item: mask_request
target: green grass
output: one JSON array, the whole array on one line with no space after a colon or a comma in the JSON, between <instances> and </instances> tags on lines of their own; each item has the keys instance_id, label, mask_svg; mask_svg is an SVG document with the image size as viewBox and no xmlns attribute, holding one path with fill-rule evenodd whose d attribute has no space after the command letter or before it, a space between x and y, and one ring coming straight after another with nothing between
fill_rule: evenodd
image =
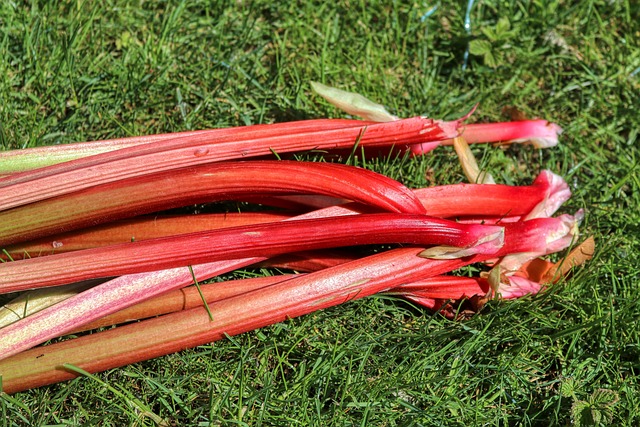
<instances>
[{"instance_id":1,"label":"green grass","mask_svg":"<svg viewBox=\"0 0 640 427\"><path fill-rule=\"evenodd\" d=\"M640 93L640 6L634 1L476 1L471 16L472 53L465 70L462 61L469 42L463 23L466 1L446 2L319 2L279 5L272 1L234 2L81 2L0 2L0 146L7 149L154 133L342 115L309 91L310 79L362 93L400 116L423 114L439 118L456 118L481 103L471 121L507 120L512 107L530 117L544 117L565 127L561 145L551 150L474 148L479 160L501 183L526 184L544 167L563 175L575 192L565 211L586 208L583 234L596 236L596 258L569 278L541 295L512 302L491 302L481 314L463 322L452 322L396 299L372 297L206 346L96 375L101 381L85 378L0 398L0 421L5 425L155 425L152 417L142 416L146 408L172 425L352 425L356 426L437 425L565 425L572 423L632 426L640 424L640 285L640 210L640 120L637 110ZM365 165L414 186L463 180L451 150L440 149L430 156L398 162L371 161ZM438 9L423 21L420 17L437 3Z\"/></svg>"}]
</instances>

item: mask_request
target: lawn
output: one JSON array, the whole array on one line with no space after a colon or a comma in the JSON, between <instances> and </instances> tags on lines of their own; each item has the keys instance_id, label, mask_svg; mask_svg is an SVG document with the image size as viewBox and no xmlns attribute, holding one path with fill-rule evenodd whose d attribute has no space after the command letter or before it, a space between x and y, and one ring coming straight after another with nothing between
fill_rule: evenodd
<instances>
[{"instance_id":1,"label":"lawn","mask_svg":"<svg viewBox=\"0 0 640 427\"><path fill-rule=\"evenodd\" d=\"M312 80L364 94L403 118L418 115L447 119L458 118L479 104L469 122L503 121L521 117L549 119L565 128L559 146L550 149L474 147L478 161L501 183L526 185L544 168L564 176L574 193L563 213L585 208L582 236L594 235L597 247L594 259L565 280L536 296L508 302L492 301L476 316L455 322L396 298L378 296L364 299L191 350L64 383L10 395L0 394L0 422L7 426L82 425L190 425L446 426L469 425L608 425L635 426L640 424L640 262L635 254L640 253L640 115L640 5L634 0L587 1L475 1L465 25L466 2L286 2L126 1L0 2L0 145L3 150L147 134L327 117L345 117L310 90ZM409 159L351 159L357 164L388 175L411 187L464 181L453 151L445 146L426 156ZM270 272L246 269L233 275L238 278Z\"/></svg>"}]
</instances>

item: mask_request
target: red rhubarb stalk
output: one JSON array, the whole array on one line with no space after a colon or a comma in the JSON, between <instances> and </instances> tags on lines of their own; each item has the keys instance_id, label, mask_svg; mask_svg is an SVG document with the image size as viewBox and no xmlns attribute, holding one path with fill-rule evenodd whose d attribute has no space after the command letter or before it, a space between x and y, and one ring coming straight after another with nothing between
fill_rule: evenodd
<instances>
[{"instance_id":1,"label":"red rhubarb stalk","mask_svg":"<svg viewBox=\"0 0 640 427\"><path fill-rule=\"evenodd\" d=\"M375 291L394 286L392 280L406 281L410 274L397 274L399 269L411 264L405 271L425 274L422 266L430 261L415 256L421 249L399 249L374 256L372 262L357 261L344 266L339 272L330 269L309 275L293 286L289 280L278 286L271 286L266 289L224 300L210 305L214 319L211 323L204 309L196 308L146 321L113 329L119 333L107 335L103 332L68 341L66 346L54 345L42 348L37 353L23 352L0 362L0 374L3 380L3 391L10 393L72 378L71 373L54 369L63 363L70 363L92 372L132 363L137 359L145 357L151 358L222 338L227 334L233 335L284 320L291 317L333 305L370 294L367 289ZM94 346L93 353L90 357L84 345ZM153 321L164 320L162 330L156 329L159 325ZM37 363L25 363L38 355ZM88 342L90 337L100 337L97 341ZM0 343L4 347L4 338Z\"/></svg>"},{"instance_id":2,"label":"red rhubarb stalk","mask_svg":"<svg viewBox=\"0 0 640 427\"><path fill-rule=\"evenodd\" d=\"M223 273L266 260L263 258L255 257L239 260L213 262L194 266L190 269L181 268L121 276L89 289L23 320L10 329L0 329L0 344L5 343L7 348L16 352L27 349L47 340L71 331L82 325L171 290L180 289L193 283L194 276L199 282ZM296 220L308 218L318 218L353 214L351 210L337 206L290 218Z\"/></svg>"},{"instance_id":3,"label":"red rhubarb stalk","mask_svg":"<svg viewBox=\"0 0 640 427\"><path fill-rule=\"evenodd\" d=\"M543 171L530 186L485 185L475 184L459 184L429 187L413 191L430 216L446 218L454 217L463 222L474 223L501 223L517 221L523 217L550 216L570 195L569 188L561 177L548 171ZM203 230L284 219L291 215L280 213L249 213L238 213L199 215L192 215L181 217L168 217L158 216L114 222L99 226L5 247L12 259L21 259L27 255L36 256L146 239ZM302 202L319 196L298 196L295 200ZM274 199L286 198L286 206L291 207L291 197L287 196L279 197ZM321 206L328 200L327 196L321 196ZM41 220L46 217L47 212L36 215ZM263 203L278 204L262 198ZM312 201L306 201L312 206L318 205ZM27 215L19 215L25 222ZM295 207L301 206L296 202Z\"/></svg>"},{"instance_id":4,"label":"red rhubarb stalk","mask_svg":"<svg viewBox=\"0 0 640 427\"><path fill-rule=\"evenodd\" d=\"M74 251L96 247L145 240L179 234L260 223L279 221L292 217L292 214L276 212L232 212L221 213L190 215L148 215L126 220L115 221L97 226L55 235L49 237L6 246L4 250L7 255L4 259L10 258L14 260Z\"/></svg>"},{"instance_id":5,"label":"red rhubarb stalk","mask_svg":"<svg viewBox=\"0 0 640 427\"><path fill-rule=\"evenodd\" d=\"M264 194L314 193L349 199L392 212L425 213L424 208L412 192L398 182L380 174L359 168L337 164L285 161L255 161L211 164L137 177L94 187L0 212L0 245L5 245L136 215L197 203Z\"/></svg>"},{"instance_id":6,"label":"red rhubarb stalk","mask_svg":"<svg viewBox=\"0 0 640 427\"><path fill-rule=\"evenodd\" d=\"M0 359L4 355L15 354L60 335L72 331L82 325L123 309L162 293L187 286L193 283L191 272L186 268L177 268L147 273L133 274L120 277L89 289L5 327L0 330ZM229 261L222 261L193 267L194 275L200 280L238 269L254 263L256 257Z\"/></svg>"},{"instance_id":7,"label":"red rhubarb stalk","mask_svg":"<svg viewBox=\"0 0 640 427\"><path fill-rule=\"evenodd\" d=\"M186 286L191 282L187 269L181 268L147 274L127 275L90 289L0 330L0 358L15 354L70 331L82 325L135 304L156 295ZM568 243L572 236L562 236L558 233L562 230L567 231L563 222L548 218L507 225L507 239L502 247L496 250L494 241L492 254L480 254L460 259L442 260L424 259L412 268L417 268L419 264L426 269L417 274L414 270L411 280L402 280L392 285L442 274L473 262L478 262L516 252L545 251L549 246L560 247L560 243ZM233 267L233 262L228 263L216 263L194 266L193 270L198 280L211 277ZM356 261L342 264L321 271L335 271L343 266L347 269L351 267L364 268ZM359 270L367 272L365 278L370 277L381 266L373 265L371 270ZM259 260L238 260L235 268L254 262ZM394 268L399 268L417 260L413 259L396 264ZM420 258L426 252L433 254L433 248L429 250L419 250ZM399 274L395 279L405 277Z\"/></svg>"},{"instance_id":8,"label":"red rhubarb stalk","mask_svg":"<svg viewBox=\"0 0 640 427\"><path fill-rule=\"evenodd\" d=\"M509 216L531 216L531 218L549 216L565 201L569 198L571 193L567 184L561 177L549 171L542 171L530 186L512 186L496 184L459 184L431 187L413 190L415 194L424 205L429 215L446 218L451 217L463 218L472 217L480 221L487 218L497 218ZM546 215L534 215L533 212L544 212Z\"/></svg>"},{"instance_id":9,"label":"red rhubarb stalk","mask_svg":"<svg viewBox=\"0 0 640 427\"><path fill-rule=\"evenodd\" d=\"M346 250L336 250L306 251L281 255L282 256L273 257L259 264L259 266L269 268L275 268L283 270L290 270L298 272L312 272L335 266L346 262L353 261L363 255L348 249Z\"/></svg>"},{"instance_id":10,"label":"red rhubarb stalk","mask_svg":"<svg viewBox=\"0 0 640 427\"><path fill-rule=\"evenodd\" d=\"M440 245L466 249L473 253L478 250L492 253L501 241L502 227L460 224L452 221L411 214L364 214L338 217L278 222L193 233L55 255L0 264L0 292L8 292L64 284L87 279L129 274L250 256L268 257L296 251L371 244L400 243ZM487 241L488 247L475 247L481 242Z\"/></svg>"},{"instance_id":11,"label":"red rhubarb stalk","mask_svg":"<svg viewBox=\"0 0 640 427\"><path fill-rule=\"evenodd\" d=\"M467 124L462 130L462 135L468 143L491 142L497 142L506 141L514 143L529 142L533 144L536 148L546 148L555 146L558 142L558 137L562 132L562 128L556 124L543 120L524 120L510 122Z\"/></svg>"}]
</instances>

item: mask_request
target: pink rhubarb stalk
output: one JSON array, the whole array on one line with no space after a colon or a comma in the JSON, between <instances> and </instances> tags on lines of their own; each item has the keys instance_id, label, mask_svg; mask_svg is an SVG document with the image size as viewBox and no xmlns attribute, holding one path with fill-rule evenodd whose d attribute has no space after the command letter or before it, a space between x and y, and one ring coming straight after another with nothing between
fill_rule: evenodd
<instances>
[{"instance_id":1,"label":"pink rhubarb stalk","mask_svg":"<svg viewBox=\"0 0 640 427\"><path fill-rule=\"evenodd\" d=\"M556 124L543 120L524 120L519 121L492 123L467 124L462 129L461 135L469 144L480 143L522 143L527 142L533 145L537 148L545 148L552 147L558 144L558 137L562 132L562 128ZM453 138L448 140L428 142L417 144L411 146L411 152L415 155L421 155L429 152L441 145L453 145Z\"/></svg>"},{"instance_id":2,"label":"pink rhubarb stalk","mask_svg":"<svg viewBox=\"0 0 640 427\"><path fill-rule=\"evenodd\" d=\"M225 299L212 305L213 322L202 307L149 320L16 354L22 349L14 350L5 335L0 342L4 355L15 354L0 362L0 374L3 378L4 391L10 393L76 377L73 373L56 368L67 362L91 372L95 372L144 360L221 339L228 335L234 335L392 288L403 283L432 277L493 256L502 256L515 251L531 251L535 245L552 243L548 234L553 234L559 227L551 218L508 225L505 235L505 244L492 255L480 254L462 259L444 260L427 259L417 256L423 252L423 248L408 248L396 249L306 275L236 297ZM12 346L24 344L19 341Z\"/></svg>"},{"instance_id":3,"label":"pink rhubarb stalk","mask_svg":"<svg viewBox=\"0 0 640 427\"><path fill-rule=\"evenodd\" d=\"M105 327L153 317L203 306L204 302L209 304L229 298L241 295L296 277L296 275L286 274L285 275L258 277L254 278L233 280L204 284L200 284L200 291L194 286L174 290L160 295L101 318L72 331L73 333Z\"/></svg>"},{"instance_id":4,"label":"pink rhubarb stalk","mask_svg":"<svg viewBox=\"0 0 640 427\"><path fill-rule=\"evenodd\" d=\"M185 310L202 306L205 302L209 304L257 290L300 276L300 274L286 274L280 275L226 281L199 285L202 295L195 286L172 291L119 311L78 328L73 333L121 324ZM447 300L459 300L473 297L477 295L484 296L491 290L486 279L469 277L447 276L437 276L406 284L402 284L389 290L384 294L400 296L415 301L420 298ZM350 259L343 262L352 262L356 259ZM336 267L339 263L330 267ZM512 294L505 295L513 297Z\"/></svg>"},{"instance_id":5,"label":"pink rhubarb stalk","mask_svg":"<svg viewBox=\"0 0 640 427\"><path fill-rule=\"evenodd\" d=\"M278 153L314 149L346 148L358 143L364 145L402 145L449 138L457 136L457 122L440 122L420 117L398 121L337 129L294 132L291 124L271 125L279 130L278 135L265 137L266 129L257 130L239 128L228 136L217 138L198 135L158 141L153 144L146 144L100 154L14 175L0 179L0 209L7 209L75 191L128 178L195 165L234 159L268 155L274 151Z\"/></svg>"}]
</instances>

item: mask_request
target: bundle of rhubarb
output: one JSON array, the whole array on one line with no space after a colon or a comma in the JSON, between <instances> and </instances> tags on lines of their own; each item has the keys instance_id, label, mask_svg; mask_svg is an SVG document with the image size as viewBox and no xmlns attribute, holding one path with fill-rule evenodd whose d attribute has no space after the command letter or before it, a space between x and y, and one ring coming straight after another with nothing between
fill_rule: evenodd
<instances>
[{"instance_id":1,"label":"bundle of rhubarb","mask_svg":"<svg viewBox=\"0 0 640 427\"><path fill-rule=\"evenodd\" d=\"M566 250L576 239L581 214L552 216L571 193L562 178L545 170L528 186L497 185L477 168L465 142L531 141L548 146L556 144L559 128L542 120L463 126L463 120L448 122L419 117L399 120L365 98L315 85L324 97L366 120L316 120L159 135L40 148L0 153L0 245L4 256L0 268L0 294L21 293L0 310L0 373L3 391L11 393L76 377L79 372L96 372L193 347L381 292L397 295L452 317L459 313L461 300L471 300L480 305L490 297L513 298L539 291L590 256L589 242L554 264L540 257ZM420 155L440 145L454 145L471 183L410 189L395 180L364 169L340 164L264 159L270 155L317 150L381 149ZM219 201L244 201L266 208L262 211L195 214L162 214L169 209ZM249 266L274 267L291 273L258 278L199 284L221 274ZM471 264L481 265L484 271L479 277L457 276L454 271ZM73 333L74 337L41 344Z\"/></svg>"}]
</instances>

